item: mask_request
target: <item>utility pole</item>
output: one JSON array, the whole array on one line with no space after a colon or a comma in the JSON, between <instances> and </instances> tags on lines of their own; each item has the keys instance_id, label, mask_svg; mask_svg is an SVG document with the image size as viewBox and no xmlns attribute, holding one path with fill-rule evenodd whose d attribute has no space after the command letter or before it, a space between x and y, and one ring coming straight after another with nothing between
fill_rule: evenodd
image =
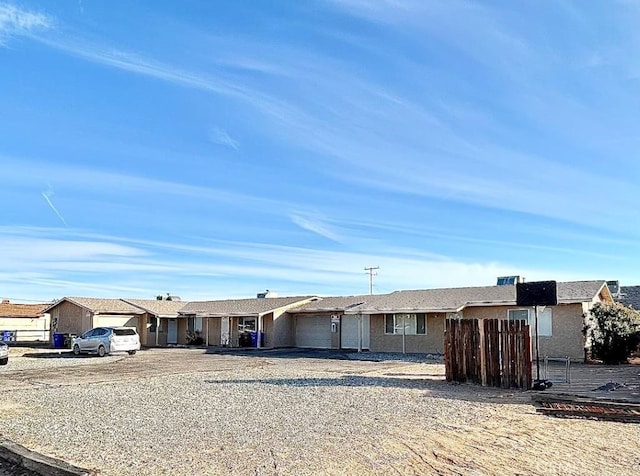
<instances>
[{"instance_id":1,"label":"utility pole","mask_svg":"<svg viewBox=\"0 0 640 476\"><path fill-rule=\"evenodd\" d=\"M369 285L370 295L374 294L373 293L373 276L377 275L378 274L373 272L376 270L380 270L379 266L375 266L377 267L366 267L364 268L365 272L369 274Z\"/></svg>"}]
</instances>

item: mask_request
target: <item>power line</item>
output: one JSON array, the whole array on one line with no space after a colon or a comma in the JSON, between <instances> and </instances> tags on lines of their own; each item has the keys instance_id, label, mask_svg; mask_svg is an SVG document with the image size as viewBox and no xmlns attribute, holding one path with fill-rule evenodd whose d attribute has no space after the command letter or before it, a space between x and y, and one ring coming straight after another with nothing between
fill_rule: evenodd
<instances>
[{"instance_id":1,"label":"power line","mask_svg":"<svg viewBox=\"0 0 640 476\"><path fill-rule=\"evenodd\" d=\"M366 267L364 268L365 272L369 274L369 287L370 295L374 294L373 293L373 276L377 275L378 274L373 271L378 270L381 268L378 266L374 267Z\"/></svg>"},{"instance_id":2,"label":"power line","mask_svg":"<svg viewBox=\"0 0 640 476\"><path fill-rule=\"evenodd\" d=\"M30 299L16 298L4 297L0 297L0 300L7 300L13 303L17 301L18 302L22 301L23 302L31 302L41 304L45 304L56 301L56 299L50 300L38 300Z\"/></svg>"}]
</instances>

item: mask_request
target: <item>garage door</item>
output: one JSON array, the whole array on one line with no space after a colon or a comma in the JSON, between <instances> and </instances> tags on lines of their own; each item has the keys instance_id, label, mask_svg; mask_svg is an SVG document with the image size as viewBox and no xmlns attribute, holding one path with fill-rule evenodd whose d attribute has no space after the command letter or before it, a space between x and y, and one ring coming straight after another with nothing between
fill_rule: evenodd
<instances>
[{"instance_id":1,"label":"garage door","mask_svg":"<svg viewBox=\"0 0 640 476\"><path fill-rule=\"evenodd\" d=\"M331 348L331 321L329 316L302 316L298 315L296 318L296 347L321 348Z\"/></svg>"},{"instance_id":2,"label":"garage door","mask_svg":"<svg viewBox=\"0 0 640 476\"><path fill-rule=\"evenodd\" d=\"M95 315L94 318L94 323L93 327L133 327L137 329L138 323L138 317L130 315Z\"/></svg>"},{"instance_id":3,"label":"garage door","mask_svg":"<svg viewBox=\"0 0 640 476\"><path fill-rule=\"evenodd\" d=\"M361 316L342 316L341 329L341 348L346 349L358 349L358 335L359 319L362 319L362 349L370 349L370 322L369 315L363 315Z\"/></svg>"}]
</instances>

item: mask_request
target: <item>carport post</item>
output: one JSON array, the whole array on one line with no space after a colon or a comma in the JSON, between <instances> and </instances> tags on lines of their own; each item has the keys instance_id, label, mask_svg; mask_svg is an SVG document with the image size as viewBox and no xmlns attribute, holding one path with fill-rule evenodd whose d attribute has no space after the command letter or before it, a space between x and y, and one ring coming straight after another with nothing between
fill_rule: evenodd
<instances>
[{"instance_id":1,"label":"carport post","mask_svg":"<svg viewBox=\"0 0 640 476\"><path fill-rule=\"evenodd\" d=\"M358 321L358 352L362 352L362 335L363 331L362 326L362 314L358 313L356 317L357 317Z\"/></svg>"},{"instance_id":2,"label":"carport post","mask_svg":"<svg viewBox=\"0 0 640 476\"><path fill-rule=\"evenodd\" d=\"M208 348L209 344L209 318L207 315L206 320L206 334L205 343Z\"/></svg>"},{"instance_id":3,"label":"carport post","mask_svg":"<svg viewBox=\"0 0 640 476\"><path fill-rule=\"evenodd\" d=\"M256 348L261 348L261 342L260 336L262 329L262 315L258 314L257 318L257 322L256 343Z\"/></svg>"},{"instance_id":4,"label":"carport post","mask_svg":"<svg viewBox=\"0 0 640 476\"><path fill-rule=\"evenodd\" d=\"M156 325L155 340L155 344L157 348L159 345L159 340L160 322L160 317L158 316L156 316Z\"/></svg>"},{"instance_id":5,"label":"carport post","mask_svg":"<svg viewBox=\"0 0 640 476\"><path fill-rule=\"evenodd\" d=\"M403 314L403 328L402 347L402 353L405 354L406 354L406 314Z\"/></svg>"}]
</instances>

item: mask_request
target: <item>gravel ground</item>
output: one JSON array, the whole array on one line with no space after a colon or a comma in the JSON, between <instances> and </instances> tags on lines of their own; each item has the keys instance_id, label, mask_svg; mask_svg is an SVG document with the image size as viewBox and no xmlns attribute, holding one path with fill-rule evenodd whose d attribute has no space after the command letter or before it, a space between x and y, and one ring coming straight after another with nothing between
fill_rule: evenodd
<instances>
[{"instance_id":1,"label":"gravel ground","mask_svg":"<svg viewBox=\"0 0 640 476\"><path fill-rule=\"evenodd\" d=\"M96 356L86 355L75 356L69 351L65 350L16 348L10 350L10 356L8 364L4 366L0 366L0 378L3 372L8 372L16 370L45 369L63 367L71 367L83 365L88 365L105 364L117 361L127 356L123 354L111 355L100 358ZM96 359L104 361L98 363Z\"/></svg>"},{"instance_id":2,"label":"gravel ground","mask_svg":"<svg viewBox=\"0 0 640 476\"><path fill-rule=\"evenodd\" d=\"M344 354L350 360L374 361L379 362L397 361L419 363L437 363L444 364L444 356L441 354L410 354L394 353L358 352Z\"/></svg>"},{"instance_id":3,"label":"gravel ground","mask_svg":"<svg viewBox=\"0 0 640 476\"><path fill-rule=\"evenodd\" d=\"M8 389L0 402L0 434L28 447L85 468L99 469L105 475L200 474L556 474L632 474L640 469L640 428L629 424L553 419L536 414L527 394L442 383L443 365L426 363L337 361L296 358L263 358L196 354L186 352L181 354L157 353L103 365L100 358L93 374L107 378L87 385L88 366L81 380L74 382L69 373L43 380L38 387ZM146 374L136 377L126 371L136 365L162 373L177 355L186 360L182 372L170 367L168 375Z\"/></svg>"}]
</instances>

